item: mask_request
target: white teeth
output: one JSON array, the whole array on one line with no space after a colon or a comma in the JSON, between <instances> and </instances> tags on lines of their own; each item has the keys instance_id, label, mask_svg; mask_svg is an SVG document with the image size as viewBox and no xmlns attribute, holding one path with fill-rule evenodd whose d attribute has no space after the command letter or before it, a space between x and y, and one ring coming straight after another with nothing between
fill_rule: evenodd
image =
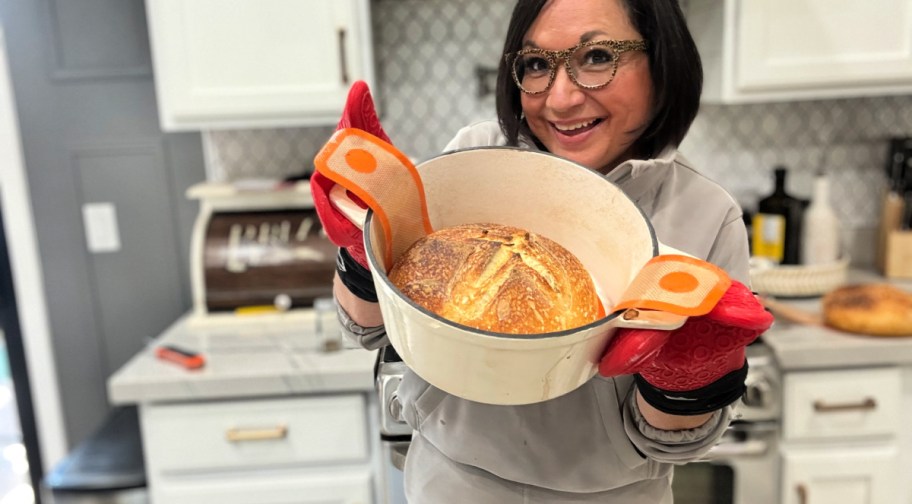
<instances>
[{"instance_id":1,"label":"white teeth","mask_svg":"<svg viewBox=\"0 0 912 504\"><path fill-rule=\"evenodd\" d=\"M560 131L571 131L583 128L592 125L597 120L593 119L586 122L566 126L554 124L555 128L556 128Z\"/></svg>"}]
</instances>

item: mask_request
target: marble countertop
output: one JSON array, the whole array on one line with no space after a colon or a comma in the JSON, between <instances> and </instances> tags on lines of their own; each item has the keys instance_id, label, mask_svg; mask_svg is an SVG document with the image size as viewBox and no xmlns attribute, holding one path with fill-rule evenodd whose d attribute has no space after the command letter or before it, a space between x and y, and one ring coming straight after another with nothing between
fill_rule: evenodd
<instances>
[{"instance_id":1,"label":"marble countertop","mask_svg":"<svg viewBox=\"0 0 912 504\"><path fill-rule=\"evenodd\" d=\"M334 312L319 316L311 309L282 314L251 315L238 317L230 315L204 318L188 314L179 319L111 376L107 383L109 401L113 404L164 402L291 395L318 393L359 392L374 390L373 371L376 354L341 340ZM199 370L189 370L155 357L155 349L161 344L170 344L201 353L207 362ZM317 327L318 317L324 328L323 337Z\"/></svg>"},{"instance_id":2,"label":"marble countertop","mask_svg":"<svg viewBox=\"0 0 912 504\"><path fill-rule=\"evenodd\" d=\"M778 318L774 326L763 335L763 341L771 347L781 368L787 370L881 366L892 365L912 366L912 337L878 337L845 333L827 328L789 323ZM861 270L853 270L849 272L848 283L861 283L868 282L889 283L912 293L912 280L887 279L873 272ZM779 299L787 304L805 311L819 314L821 310L821 298L798 299Z\"/></svg>"},{"instance_id":3,"label":"marble countertop","mask_svg":"<svg viewBox=\"0 0 912 504\"><path fill-rule=\"evenodd\" d=\"M374 391L373 370L376 354L341 340L334 313L318 314L312 310L302 310L288 314L239 317L231 316L200 318L189 314L175 321L169 328L110 377L108 381L108 400L113 404L165 402L361 391ZM912 366L912 337L877 337L844 333L826 328L789 323L778 319L773 327L763 335L763 341L769 344L782 370L794 370L898 365ZM155 347L162 344L171 344L202 353L207 364L199 370L188 370L154 356ZM912 280L890 280L870 272L852 270L848 282L887 282L912 292ZM820 313L820 298L779 300L806 311ZM330 338L329 347L339 349L327 350L327 340L317 328L318 317Z\"/></svg>"}]
</instances>

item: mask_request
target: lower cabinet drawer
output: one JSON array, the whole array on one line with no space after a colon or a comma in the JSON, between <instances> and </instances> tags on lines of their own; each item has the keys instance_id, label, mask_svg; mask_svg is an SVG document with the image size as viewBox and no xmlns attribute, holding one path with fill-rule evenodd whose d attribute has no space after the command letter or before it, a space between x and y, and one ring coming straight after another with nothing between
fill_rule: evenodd
<instances>
[{"instance_id":1,"label":"lower cabinet drawer","mask_svg":"<svg viewBox=\"0 0 912 504\"><path fill-rule=\"evenodd\" d=\"M899 433L902 380L899 368L873 368L832 371L819 371L787 373L784 379L784 398L783 437L788 440L890 436Z\"/></svg>"},{"instance_id":2,"label":"lower cabinet drawer","mask_svg":"<svg viewBox=\"0 0 912 504\"><path fill-rule=\"evenodd\" d=\"M318 475L292 471L279 474L257 474L255 478L246 477L222 478L177 478L167 479L154 487L151 492L151 504L372 504L372 481L368 468L360 469L332 470L322 472Z\"/></svg>"},{"instance_id":3,"label":"lower cabinet drawer","mask_svg":"<svg viewBox=\"0 0 912 504\"><path fill-rule=\"evenodd\" d=\"M367 417L363 398L358 395L156 405L145 405L140 409L147 471L158 473L236 469L255 469L277 467L359 462L367 459L369 452Z\"/></svg>"}]
</instances>

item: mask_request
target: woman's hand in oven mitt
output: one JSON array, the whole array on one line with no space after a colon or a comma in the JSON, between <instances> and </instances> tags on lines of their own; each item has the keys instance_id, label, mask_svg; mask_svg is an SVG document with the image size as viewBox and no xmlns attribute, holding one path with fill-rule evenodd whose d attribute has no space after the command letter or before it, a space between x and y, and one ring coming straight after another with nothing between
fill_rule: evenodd
<instances>
[{"instance_id":1,"label":"woman's hand in oven mitt","mask_svg":"<svg viewBox=\"0 0 912 504\"><path fill-rule=\"evenodd\" d=\"M340 247L337 264L340 280L359 298L372 302L377 302L376 293L370 273L364 245L363 232L330 202L330 192L336 184L315 170L310 179L310 187L317 213L324 230L331 242ZM357 81L351 87L337 130L348 128L356 128L367 132L389 143L389 138L380 124L368 86L364 81ZM347 191L348 198L363 208L368 208L359 198Z\"/></svg>"},{"instance_id":2,"label":"woman's hand in oven mitt","mask_svg":"<svg viewBox=\"0 0 912 504\"><path fill-rule=\"evenodd\" d=\"M744 284L735 280L709 314L690 318L679 328L671 331L620 329L614 336L600 362L599 373L607 377L634 373L640 395L651 405L663 412L676 415L695 415L714 411L737 400L744 392L747 369L745 347L771 326L774 318Z\"/></svg>"}]
</instances>

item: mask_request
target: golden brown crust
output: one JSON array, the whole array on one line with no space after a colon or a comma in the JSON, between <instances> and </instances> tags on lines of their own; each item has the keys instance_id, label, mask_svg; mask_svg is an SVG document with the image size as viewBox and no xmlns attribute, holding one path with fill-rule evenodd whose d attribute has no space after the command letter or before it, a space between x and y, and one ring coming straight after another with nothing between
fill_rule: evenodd
<instances>
[{"instance_id":1,"label":"golden brown crust","mask_svg":"<svg viewBox=\"0 0 912 504\"><path fill-rule=\"evenodd\" d=\"M391 282L416 303L446 319L471 327L500 333L521 334L537 334L574 328L590 323L598 317L600 305L591 277L577 258L564 248L548 238L513 227L494 224L469 224L439 230L413 244L395 263L389 275Z\"/></svg>"},{"instance_id":2,"label":"golden brown crust","mask_svg":"<svg viewBox=\"0 0 912 504\"><path fill-rule=\"evenodd\" d=\"M882 336L912 336L912 294L886 284L857 284L838 288L825 295L822 301L824 319L826 324L837 329L855 333Z\"/></svg>"}]
</instances>

